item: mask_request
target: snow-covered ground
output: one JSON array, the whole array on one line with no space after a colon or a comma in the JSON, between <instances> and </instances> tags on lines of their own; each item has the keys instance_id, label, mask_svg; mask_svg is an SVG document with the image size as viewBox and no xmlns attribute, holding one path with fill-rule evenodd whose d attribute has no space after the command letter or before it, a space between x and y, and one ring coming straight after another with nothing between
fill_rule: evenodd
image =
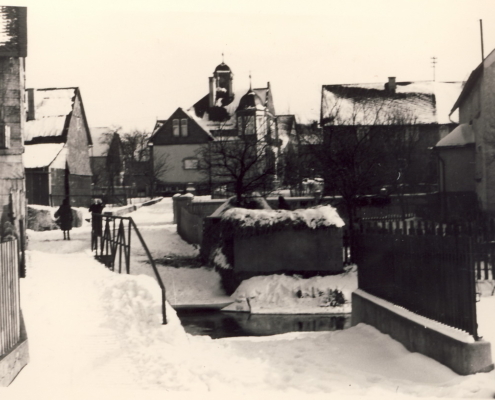
<instances>
[{"instance_id":1,"label":"snow-covered ground","mask_svg":"<svg viewBox=\"0 0 495 400\"><path fill-rule=\"evenodd\" d=\"M370 326L362 324L342 331L293 333L263 337L248 337L217 339L186 334L171 305L167 305L168 325L161 325L160 290L140 249L133 250L133 275L119 275L108 270L94 260L89 249L90 226L86 225L71 232L72 241L63 241L61 231L29 232L29 244L27 277L21 281L21 301L28 334L31 360L9 388L0 390L0 399L66 399L161 398L186 392L213 392L216 399L225 395L247 398L254 394L298 397L309 394L313 396L397 398L423 397L492 398L495 393L495 372L462 377L435 361L419 354L409 352L400 344ZM300 311L303 306L318 310L317 297L307 296L294 300L294 289L307 294L324 287L339 287L345 293L355 287L355 275L351 270L346 276L308 280L278 276L255 278L243 283L235 294L239 299L250 298L260 313L267 308ZM169 254L194 256L199 251L179 238L172 223L172 210L170 198L154 205L142 208L132 214L156 259ZM177 268L160 266L160 273L167 287L168 299L173 304L198 302L225 297L216 273L207 268ZM495 297L484 297L479 304L480 333L495 344L495 325L493 316Z\"/></svg>"}]
</instances>

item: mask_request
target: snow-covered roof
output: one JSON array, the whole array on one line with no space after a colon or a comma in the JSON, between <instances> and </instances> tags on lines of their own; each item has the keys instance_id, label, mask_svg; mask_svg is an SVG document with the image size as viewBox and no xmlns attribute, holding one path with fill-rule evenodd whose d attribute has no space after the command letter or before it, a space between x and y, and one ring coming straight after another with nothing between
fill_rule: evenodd
<instances>
[{"instance_id":1,"label":"snow-covered roof","mask_svg":"<svg viewBox=\"0 0 495 400\"><path fill-rule=\"evenodd\" d=\"M426 81L422 82L395 82L396 90L388 90L383 83L332 85L324 85L322 89L321 117L323 124L352 125L413 124L447 124L456 123L457 116L449 117L450 110L462 90L463 82L445 82Z\"/></svg>"},{"instance_id":2,"label":"snow-covered roof","mask_svg":"<svg viewBox=\"0 0 495 400\"><path fill-rule=\"evenodd\" d=\"M462 124L458 126L451 132L437 143L435 147L460 147L475 143L475 139L473 130L470 124Z\"/></svg>"},{"instance_id":3,"label":"snow-covered roof","mask_svg":"<svg viewBox=\"0 0 495 400\"><path fill-rule=\"evenodd\" d=\"M54 137L62 135L68 115L72 112L74 104L77 88L71 88L39 89L33 90L35 110L35 119L26 122L25 129L25 141L28 142L35 138L46 137Z\"/></svg>"},{"instance_id":4,"label":"snow-covered roof","mask_svg":"<svg viewBox=\"0 0 495 400\"><path fill-rule=\"evenodd\" d=\"M23 163L25 168L41 168L49 166L55 161L64 148L64 143L45 143L41 144L33 144L25 146L25 150L23 156ZM64 165L65 168L65 162Z\"/></svg>"},{"instance_id":5,"label":"snow-covered roof","mask_svg":"<svg viewBox=\"0 0 495 400\"><path fill-rule=\"evenodd\" d=\"M167 121L168 120L157 120L154 127L152 132L151 137L153 137L156 133Z\"/></svg>"},{"instance_id":6,"label":"snow-covered roof","mask_svg":"<svg viewBox=\"0 0 495 400\"><path fill-rule=\"evenodd\" d=\"M223 108L226 112L229 118L225 121L221 122L210 120L209 96L207 95L197 102L191 107L187 109L187 113L206 130L211 131L220 129L224 130L235 129L236 125L236 112L239 107L242 98L252 91L256 97L257 109L264 110L273 108L271 104L271 99L269 93L269 87L265 88L237 90L233 95L232 99L225 104L225 100L221 98L217 99L216 106L218 108ZM268 98L270 104L261 105L266 103Z\"/></svg>"}]
</instances>

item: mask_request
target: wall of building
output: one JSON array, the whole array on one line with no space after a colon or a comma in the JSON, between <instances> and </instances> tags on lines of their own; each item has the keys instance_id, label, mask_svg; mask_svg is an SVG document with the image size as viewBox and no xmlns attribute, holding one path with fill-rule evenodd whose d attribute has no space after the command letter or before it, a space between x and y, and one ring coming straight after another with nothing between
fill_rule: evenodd
<instances>
[{"instance_id":1,"label":"wall of building","mask_svg":"<svg viewBox=\"0 0 495 400\"><path fill-rule=\"evenodd\" d=\"M81 99L77 94L74 104L72 115L70 121L66 147L68 148L67 161L69 172L69 193L71 205L75 207L85 207L90 205L92 186L91 187L92 173L89 155L89 134L87 126L85 122ZM53 205L59 205L59 198L63 198L63 193L57 191L57 193L53 193Z\"/></svg>"},{"instance_id":2,"label":"wall of building","mask_svg":"<svg viewBox=\"0 0 495 400\"><path fill-rule=\"evenodd\" d=\"M495 144L494 140L495 136L495 55L492 55L485 60L485 67L483 72L481 92L481 127L480 125L482 138L482 148L481 150L483 154L482 161L484 165L483 170L482 183L484 203L485 209L495 213Z\"/></svg>"},{"instance_id":3,"label":"wall of building","mask_svg":"<svg viewBox=\"0 0 495 400\"><path fill-rule=\"evenodd\" d=\"M0 95L1 115L3 114L4 123L10 128L10 147L6 149L0 149L0 240L11 232L11 224L15 227L16 235L24 229L20 226L25 219L25 196L24 167L22 162L23 144L22 132L24 131L25 117L24 99L25 83L25 63L24 58L8 57L0 57L0 80L2 87Z\"/></svg>"},{"instance_id":4,"label":"wall of building","mask_svg":"<svg viewBox=\"0 0 495 400\"><path fill-rule=\"evenodd\" d=\"M439 155L442 161L440 164L440 179L441 185L440 190L447 192L474 192L476 187L474 178L475 174L475 151L474 146L465 146L467 147L453 148L439 148Z\"/></svg>"},{"instance_id":5,"label":"wall of building","mask_svg":"<svg viewBox=\"0 0 495 400\"><path fill-rule=\"evenodd\" d=\"M207 178L203 172L199 170L185 169L184 166L184 159L189 158L197 158L197 153L203 145L201 144L184 144L180 145L155 145L153 148L153 158L155 165L159 165L160 161L166 159L167 168L158 178L166 184L189 183L189 182L196 183L207 181Z\"/></svg>"},{"instance_id":6,"label":"wall of building","mask_svg":"<svg viewBox=\"0 0 495 400\"><path fill-rule=\"evenodd\" d=\"M69 129L66 146L68 149L67 161L70 173L76 175L91 176L92 174L89 156L89 133L85 124L82 109L82 104L79 96L76 96L68 129Z\"/></svg>"}]
</instances>

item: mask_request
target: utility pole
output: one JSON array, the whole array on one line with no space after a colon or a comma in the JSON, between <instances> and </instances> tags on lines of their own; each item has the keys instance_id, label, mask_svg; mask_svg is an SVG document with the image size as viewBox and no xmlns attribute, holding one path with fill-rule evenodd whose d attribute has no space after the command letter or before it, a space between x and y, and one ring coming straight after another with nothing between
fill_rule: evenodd
<instances>
[{"instance_id":1,"label":"utility pole","mask_svg":"<svg viewBox=\"0 0 495 400\"><path fill-rule=\"evenodd\" d=\"M433 81L437 80L436 79L436 71L437 57L431 57L432 62L431 60L433 71Z\"/></svg>"},{"instance_id":2,"label":"utility pole","mask_svg":"<svg viewBox=\"0 0 495 400\"><path fill-rule=\"evenodd\" d=\"M482 21L480 18L480 26L481 44L481 51L482 63L484 60L484 50L483 33L483 28Z\"/></svg>"}]
</instances>

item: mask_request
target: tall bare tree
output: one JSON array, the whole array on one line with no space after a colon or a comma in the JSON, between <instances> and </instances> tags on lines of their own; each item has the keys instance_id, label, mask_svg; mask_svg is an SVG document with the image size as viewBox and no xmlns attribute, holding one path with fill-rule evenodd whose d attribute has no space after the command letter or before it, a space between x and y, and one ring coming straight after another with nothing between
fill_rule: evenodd
<instances>
[{"instance_id":1,"label":"tall bare tree","mask_svg":"<svg viewBox=\"0 0 495 400\"><path fill-rule=\"evenodd\" d=\"M241 126L234 130L225 128L226 126L219 125L219 129L215 130L216 134L215 140L198 150L199 169L205 174L205 180L209 181L210 187L222 185L227 187L236 197L238 203L242 203L245 196L255 191L265 195L271 191L276 177L276 154L277 141L275 129L265 122L255 128L254 121L254 115L252 119L246 118L242 119Z\"/></svg>"}]
</instances>

